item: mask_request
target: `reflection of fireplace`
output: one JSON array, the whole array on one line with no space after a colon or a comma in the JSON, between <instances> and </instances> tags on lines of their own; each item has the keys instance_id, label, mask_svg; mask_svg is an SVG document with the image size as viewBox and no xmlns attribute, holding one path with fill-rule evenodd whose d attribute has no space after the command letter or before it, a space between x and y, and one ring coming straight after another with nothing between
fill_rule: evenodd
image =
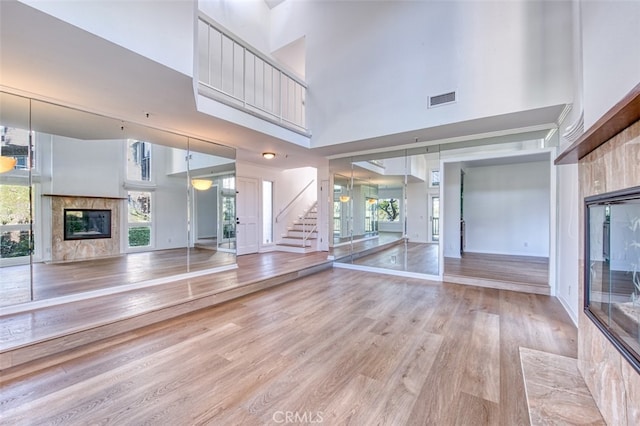
<instances>
[{"instance_id":1,"label":"reflection of fireplace","mask_svg":"<svg viewBox=\"0 0 640 426\"><path fill-rule=\"evenodd\" d=\"M81 209L64 209L64 240L81 240L90 239L111 238L111 210Z\"/></svg>"}]
</instances>

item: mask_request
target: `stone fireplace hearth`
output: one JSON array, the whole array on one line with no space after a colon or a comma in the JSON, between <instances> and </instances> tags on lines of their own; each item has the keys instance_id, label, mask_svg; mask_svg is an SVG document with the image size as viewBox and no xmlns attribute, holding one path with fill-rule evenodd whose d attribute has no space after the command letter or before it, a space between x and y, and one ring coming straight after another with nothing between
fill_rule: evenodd
<instances>
[{"instance_id":1,"label":"stone fireplace hearth","mask_svg":"<svg viewBox=\"0 0 640 426\"><path fill-rule=\"evenodd\" d=\"M120 254L120 221L122 205L122 199L116 198L90 197L58 195L47 195L52 197L52 235L51 258L52 262L63 262L94 259L99 258L115 256ZM64 240L64 209L82 209L111 210L111 238Z\"/></svg>"}]
</instances>

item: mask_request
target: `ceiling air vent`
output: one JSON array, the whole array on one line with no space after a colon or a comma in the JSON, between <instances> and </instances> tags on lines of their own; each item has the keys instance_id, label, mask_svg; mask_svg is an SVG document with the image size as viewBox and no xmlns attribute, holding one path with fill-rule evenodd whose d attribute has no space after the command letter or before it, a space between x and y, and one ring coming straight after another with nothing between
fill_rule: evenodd
<instances>
[{"instance_id":1,"label":"ceiling air vent","mask_svg":"<svg viewBox=\"0 0 640 426\"><path fill-rule=\"evenodd\" d=\"M431 108L437 106L439 106L456 102L456 91L446 93L442 94L428 97L428 107Z\"/></svg>"}]
</instances>

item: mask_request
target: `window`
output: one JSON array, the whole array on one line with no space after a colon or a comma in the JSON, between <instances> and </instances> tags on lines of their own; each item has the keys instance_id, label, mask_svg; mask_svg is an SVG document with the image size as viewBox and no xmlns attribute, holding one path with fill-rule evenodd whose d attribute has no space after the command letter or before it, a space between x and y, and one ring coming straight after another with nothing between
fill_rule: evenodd
<instances>
[{"instance_id":1,"label":"window","mask_svg":"<svg viewBox=\"0 0 640 426\"><path fill-rule=\"evenodd\" d=\"M128 191L128 245L130 248L139 247L149 247L152 243L151 239L152 219L152 198L150 192L132 191Z\"/></svg>"},{"instance_id":2,"label":"window","mask_svg":"<svg viewBox=\"0 0 640 426\"><path fill-rule=\"evenodd\" d=\"M151 144L147 142L135 140L127 140L127 180L135 182L151 182Z\"/></svg>"},{"instance_id":3,"label":"window","mask_svg":"<svg viewBox=\"0 0 640 426\"><path fill-rule=\"evenodd\" d=\"M384 199L378 199L378 220L381 222L400 222L400 213L399 200L395 198L388 198Z\"/></svg>"},{"instance_id":4,"label":"window","mask_svg":"<svg viewBox=\"0 0 640 426\"><path fill-rule=\"evenodd\" d=\"M440 185L440 175L439 170L435 169L432 169L430 173L430 186L432 187L436 187Z\"/></svg>"},{"instance_id":5,"label":"window","mask_svg":"<svg viewBox=\"0 0 640 426\"><path fill-rule=\"evenodd\" d=\"M273 241L273 182L269 181L263 181L263 190L262 194L263 198L263 244L271 244Z\"/></svg>"}]
</instances>

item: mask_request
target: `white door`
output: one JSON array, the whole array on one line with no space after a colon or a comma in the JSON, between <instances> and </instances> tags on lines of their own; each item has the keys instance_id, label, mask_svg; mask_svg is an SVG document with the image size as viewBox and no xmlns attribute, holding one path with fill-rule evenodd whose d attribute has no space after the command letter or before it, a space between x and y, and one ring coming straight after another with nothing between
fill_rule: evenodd
<instances>
[{"instance_id":1,"label":"white door","mask_svg":"<svg viewBox=\"0 0 640 426\"><path fill-rule=\"evenodd\" d=\"M259 219L258 186L258 179L238 177L236 185L237 216L236 223L236 234L237 254L240 255L253 253L257 253L259 248Z\"/></svg>"}]
</instances>

